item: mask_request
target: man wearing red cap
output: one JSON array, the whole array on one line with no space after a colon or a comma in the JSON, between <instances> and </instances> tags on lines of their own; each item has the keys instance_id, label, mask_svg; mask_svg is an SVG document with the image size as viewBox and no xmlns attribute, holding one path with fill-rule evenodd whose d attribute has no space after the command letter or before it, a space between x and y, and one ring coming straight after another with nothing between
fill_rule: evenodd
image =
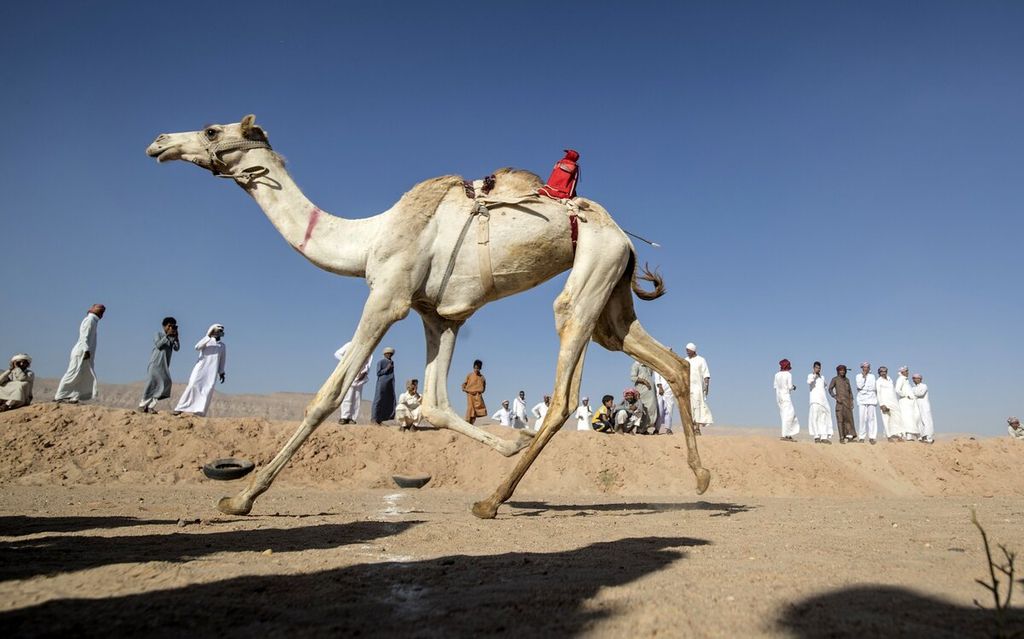
<instances>
[{"instance_id":1,"label":"man wearing red cap","mask_svg":"<svg viewBox=\"0 0 1024 639\"><path fill-rule=\"evenodd\" d=\"M783 359L779 362L780 371L775 374L774 386L781 419L781 439L785 441L795 441L794 436L798 434L800 427L791 398L791 392L797 388L793 383L791 371L791 362L787 359Z\"/></svg>"}]
</instances>

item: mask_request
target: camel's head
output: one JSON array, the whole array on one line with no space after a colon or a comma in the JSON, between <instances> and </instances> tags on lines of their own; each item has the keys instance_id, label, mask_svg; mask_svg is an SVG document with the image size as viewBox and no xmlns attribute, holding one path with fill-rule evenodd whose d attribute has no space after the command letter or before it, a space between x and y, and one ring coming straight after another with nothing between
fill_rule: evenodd
<instances>
[{"instance_id":1,"label":"camel's head","mask_svg":"<svg viewBox=\"0 0 1024 639\"><path fill-rule=\"evenodd\" d=\"M255 125L255 115L247 115L238 123L225 125L211 124L198 131L162 134L158 136L146 151L147 155L154 157L160 162L175 160L185 160L218 174L224 173L231 174L237 164L248 150L258 148L270 149L267 134L260 126Z\"/></svg>"}]
</instances>

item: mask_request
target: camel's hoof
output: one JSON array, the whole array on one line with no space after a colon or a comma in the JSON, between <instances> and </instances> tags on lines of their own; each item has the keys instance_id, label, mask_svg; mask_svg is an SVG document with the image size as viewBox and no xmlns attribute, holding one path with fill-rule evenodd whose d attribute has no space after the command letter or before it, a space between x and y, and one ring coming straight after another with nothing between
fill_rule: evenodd
<instances>
[{"instance_id":1,"label":"camel's hoof","mask_svg":"<svg viewBox=\"0 0 1024 639\"><path fill-rule=\"evenodd\" d=\"M473 503L472 512L476 517L483 519L495 519L497 511L497 506L486 500Z\"/></svg>"},{"instance_id":2,"label":"camel's hoof","mask_svg":"<svg viewBox=\"0 0 1024 639\"><path fill-rule=\"evenodd\" d=\"M711 476L710 472L704 468L698 468L695 472L697 483L697 494L700 495L705 493L709 487Z\"/></svg>"},{"instance_id":3,"label":"camel's hoof","mask_svg":"<svg viewBox=\"0 0 1024 639\"><path fill-rule=\"evenodd\" d=\"M220 512L231 515L249 515L253 504L253 500L239 500L236 496L235 498L223 497L218 503L217 507Z\"/></svg>"}]
</instances>

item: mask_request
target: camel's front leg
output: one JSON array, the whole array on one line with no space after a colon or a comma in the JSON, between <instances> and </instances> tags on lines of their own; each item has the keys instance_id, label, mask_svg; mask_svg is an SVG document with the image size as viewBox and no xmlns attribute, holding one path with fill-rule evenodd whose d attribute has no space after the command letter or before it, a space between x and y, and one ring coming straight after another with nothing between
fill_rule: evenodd
<instances>
[{"instance_id":1,"label":"camel's front leg","mask_svg":"<svg viewBox=\"0 0 1024 639\"><path fill-rule=\"evenodd\" d=\"M465 421L451 408L447 394L447 378L461 321L448 320L426 311L421 311L427 345L427 363L425 373L423 400L421 409L425 419L433 425L458 432L493 448L503 455L512 456L528 445L533 437L522 433L516 441L505 440Z\"/></svg>"},{"instance_id":2,"label":"camel's front leg","mask_svg":"<svg viewBox=\"0 0 1024 639\"><path fill-rule=\"evenodd\" d=\"M342 396L346 392L365 362L393 323L403 318L408 313L409 304L394 300L391 296L377 295L372 291L352 340L352 346L308 406L300 426L273 460L254 475L248 486L235 496L222 498L218 504L218 509L225 514L243 515L249 513L256 498L268 489L275 478L297 450L324 420L340 406Z\"/></svg>"}]
</instances>

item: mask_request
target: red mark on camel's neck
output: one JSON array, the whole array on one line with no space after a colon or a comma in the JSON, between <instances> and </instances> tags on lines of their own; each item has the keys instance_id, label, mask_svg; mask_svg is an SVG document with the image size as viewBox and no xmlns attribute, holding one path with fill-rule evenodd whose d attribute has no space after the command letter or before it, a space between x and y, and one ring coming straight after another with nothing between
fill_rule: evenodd
<instances>
[{"instance_id":1,"label":"red mark on camel's neck","mask_svg":"<svg viewBox=\"0 0 1024 639\"><path fill-rule=\"evenodd\" d=\"M304 252L312 235L322 213L319 208L314 207L310 214L302 243L298 247L300 251Z\"/></svg>"}]
</instances>

